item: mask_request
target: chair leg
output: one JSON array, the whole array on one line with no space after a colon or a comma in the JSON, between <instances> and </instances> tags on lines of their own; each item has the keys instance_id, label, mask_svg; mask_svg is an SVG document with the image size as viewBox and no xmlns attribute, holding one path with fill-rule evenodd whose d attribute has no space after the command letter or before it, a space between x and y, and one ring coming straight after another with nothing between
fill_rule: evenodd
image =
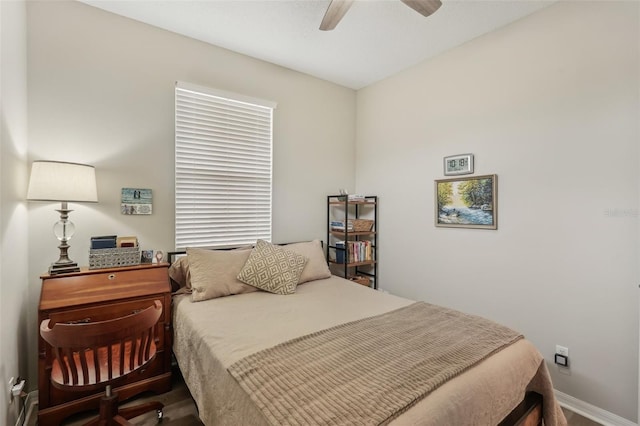
<instances>
[{"instance_id":1,"label":"chair leg","mask_svg":"<svg viewBox=\"0 0 640 426\"><path fill-rule=\"evenodd\" d=\"M131 426L131 423L130 423L123 417L119 415L118 415L113 418L113 424L115 424L123 426Z\"/></svg>"},{"instance_id":2,"label":"chair leg","mask_svg":"<svg viewBox=\"0 0 640 426\"><path fill-rule=\"evenodd\" d=\"M99 416L82 425L85 426L110 425L113 419L118 413L118 396L116 392L112 393L109 386L104 395L100 398L99 412Z\"/></svg>"},{"instance_id":3,"label":"chair leg","mask_svg":"<svg viewBox=\"0 0 640 426\"><path fill-rule=\"evenodd\" d=\"M107 386L104 394L100 399L100 414L95 418L84 424L84 426L110 426L114 425L131 426L131 424L123 417L119 415L118 402L118 394L111 391L111 386Z\"/></svg>"},{"instance_id":4,"label":"chair leg","mask_svg":"<svg viewBox=\"0 0 640 426\"><path fill-rule=\"evenodd\" d=\"M155 411L162 410L164 406L162 403L154 401L145 403L130 407L124 408L120 408L118 412L119 415L127 419L131 419L145 413L155 410Z\"/></svg>"},{"instance_id":5,"label":"chair leg","mask_svg":"<svg viewBox=\"0 0 640 426\"><path fill-rule=\"evenodd\" d=\"M154 410L158 412L158 420L162 422L162 411L164 404L154 401L137 405L131 407L123 408L118 408L118 393L112 392L110 386L107 386L107 390L100 400L99 413L99 417L93 419L83 425L84 426L120 425L127 426L132 425L126 420L136 417L140 415Z\"/></svg>"},{"instance_id":6,"label":"chair leg","mask_svg":"<svg viewBox=\"0 0 640 426\"><path fill-rule=\"evenodd\" d=\"M96 417L84 424L83 426L98 426L100 421L100 418L98 417Z\"/></svg>"}]
</instances>

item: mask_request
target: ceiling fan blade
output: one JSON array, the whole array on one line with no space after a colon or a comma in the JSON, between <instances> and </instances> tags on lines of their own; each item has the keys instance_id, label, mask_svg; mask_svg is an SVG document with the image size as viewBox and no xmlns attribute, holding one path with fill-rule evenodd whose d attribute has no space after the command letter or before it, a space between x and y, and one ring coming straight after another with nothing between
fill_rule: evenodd
<instances>
[{"instance_id":1,"label":"ceiling fan blade","mask_svg":"<svg viewBox=\"0 0 640 426\"><path fill-rule=\"evenodd\" d=\"M320 30L326 31L333 30L337 25L346 13L352 4L353 0L332 0L328 7L320 26Z\"/></svg>"},{"instance_id":2,"label":"ceiling fan blade","mask_svg":"<svg viewBox=\"0 0 640 426\"><path fill-rule=\"evenodd\" d=\"M400 0L405 4L421 14L426 17L430 15L436 11L442 4L440 0Z\"/></svg>"}]
</instances>

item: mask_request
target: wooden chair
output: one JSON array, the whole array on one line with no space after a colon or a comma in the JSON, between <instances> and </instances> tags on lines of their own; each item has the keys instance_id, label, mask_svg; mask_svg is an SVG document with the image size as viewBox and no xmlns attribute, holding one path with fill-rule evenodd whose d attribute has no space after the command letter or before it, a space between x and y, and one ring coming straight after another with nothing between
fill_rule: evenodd
<instances>
[{"instance_id":1,"label":"wooden chair","mask_svg":"<svg viewBox=\"0 0 640 426\"><path fill-rule=\"evenodd\" d=\"M119 410L117 394L110 391L113 382L142 368L154 358L156 353L155 334L155 326L162 313L162 304L156 300L153 305L145 309L120 318L96 322L72 323L57 323L49 329L49 319L42 321L40 328L41 337L51 346L55 358L52 365L51 378L52 385L60 389L68 390L89 391L106 388L105 394L100 400L100 416L90 421L85 425L131 425L127 420L155 409L161 422L163 404L159 402L151 402Z\"/></svg>"}]
</instances>

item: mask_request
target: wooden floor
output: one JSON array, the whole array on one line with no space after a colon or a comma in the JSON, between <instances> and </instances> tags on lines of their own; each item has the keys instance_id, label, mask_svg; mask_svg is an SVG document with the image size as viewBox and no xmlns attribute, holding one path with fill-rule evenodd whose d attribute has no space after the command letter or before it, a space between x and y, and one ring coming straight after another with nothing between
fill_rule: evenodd
<instances>
[{"instance_id":1,"label":"wooden floor","mask_svg":"<svg viewBox=\"0 0 640 426\"><path fill-rule=\"evenodd\" d=\"M178 370L173 376L174 380L173 386L171 391L161 395L150 394L143 394L131 401L122 405L124 406L137 404L148 401L159 401L165 404L162 426L200 426L204 424L199 420L195 404ZM600 426L600 424L563 408L569 426ZM69 417L61 426L79 426L95 415L94 413L87 413ZM153 412L138 417L131 420L134 424L142 426L149 426L157 424L157 415ZM29 422L29 426L34 426L38 423L34 419Z\"/></svg>"},{"instance_id":2,"label":"wooden floor","mask_svg":"<svg viewBox=\"0 0 640 426\"><path fill-rule=\"evenodd\" d=\"M562 408L567 419L569 426L600 426L601 424L579 415L567 409Z\"/></svg>"}]
</instances>

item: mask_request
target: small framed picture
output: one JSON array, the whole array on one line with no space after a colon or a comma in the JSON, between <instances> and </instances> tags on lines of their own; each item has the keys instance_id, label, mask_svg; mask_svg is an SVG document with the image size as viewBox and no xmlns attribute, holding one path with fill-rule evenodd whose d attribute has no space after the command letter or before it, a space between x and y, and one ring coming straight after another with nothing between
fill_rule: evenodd
<instances>
[{"instance_id":1,"label":"small framed picture","mask_svg":"<svg viewBox=\"0 0 640 426\"><path fill-rule=\"evenodd\" d=\"M142 250L141 253L141 263L145 264L152 263L153 261L153 250Z\"/></svg>"},{"instance_id":2,"label":"small framed picture","mask_svg":"<svg viewBox=\"0 0 640 426\"><path fill-rule=\"evenodd\" d=\"M132 188L122 188L121 193L121 213L128 215L148 215L152 214L152 189Z\"/></svg>"},{"instance_id":3,"label":"small framed picture","mask_svg":"<svg viewBox=\"0 0 640 426\"><path fill-rule=\"evenodd\" d=\"M483 229L497 229L497 174L472 177L465 177L435 180L435 226L442 227L476 228Z\"/></svg>"},{"instance_id":4,"label":"small framed picture","mask_svg":"<svg viewBox=\"0 0 640 426\"><path fill-rule=\"evenodd\" d=\"M459 155L449 156L444 158L444 176L454 175L458 175L471 174L474 172L474 158L473 154L461 154Z\"/></svg>"}]
</instances>

